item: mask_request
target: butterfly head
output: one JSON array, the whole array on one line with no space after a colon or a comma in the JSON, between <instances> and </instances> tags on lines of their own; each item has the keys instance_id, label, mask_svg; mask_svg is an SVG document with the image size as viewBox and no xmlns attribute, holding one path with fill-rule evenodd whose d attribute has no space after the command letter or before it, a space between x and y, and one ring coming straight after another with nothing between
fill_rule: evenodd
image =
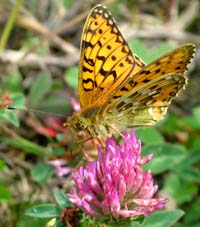
<instances>
[{"instance_id":1,"label":"butterfly head","mask_svg":"<svg viewBox=\"0 0 200 227\"><path fill-rule=\"evenodd\" d=\"M83 117L79 116L81 115L74 114L74 115L67 119L67 121L65 125L71 129L76 132L81 132L79 131L87 130L88 125L87 123L87 119Z\"/></svg>"}]
</instances>

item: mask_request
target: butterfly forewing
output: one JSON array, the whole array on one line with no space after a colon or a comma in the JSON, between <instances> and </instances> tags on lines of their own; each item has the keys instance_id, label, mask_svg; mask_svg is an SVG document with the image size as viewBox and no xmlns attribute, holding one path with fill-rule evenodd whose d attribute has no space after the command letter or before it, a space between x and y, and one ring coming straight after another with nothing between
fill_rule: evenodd
<instances>
[{"instance_id":1,"label":"butterfly forewing","mask_svg":"<svg viewBox=\"0 0 200 227\"><path fill-rule=\"evenodd\" d=\"M79 71L79 97L82 109L88 109L90 106L101 107L103 103L108 99L129 76L134 71L135 73L141 69L145 64L137 57L133 55L127 43L118 28L115 21L108 10L103 5L98 5L92 9L87 19L83 30L81 46L81 53Z\"/></svg>"}]
</instances>

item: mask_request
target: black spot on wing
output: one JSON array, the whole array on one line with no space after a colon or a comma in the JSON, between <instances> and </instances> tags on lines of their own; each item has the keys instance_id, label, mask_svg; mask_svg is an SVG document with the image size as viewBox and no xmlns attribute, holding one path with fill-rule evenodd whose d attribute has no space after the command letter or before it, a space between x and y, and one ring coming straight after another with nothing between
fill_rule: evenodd
<instances>
[{"instance_id":1,"label":"black spot on wing","mask_svg":"<svg viewBox=\"0 0 200 227\"><path fill-rule=\"evenodd\" d=\"M115 70L111 71L107 71L102 68L101 68L99 72L99 73L105 77L105 79L103 81L107 78L106 77L112 74L114 78L115 81L117 77L117 74Z\"/></svg>"},{"instance_id":2,"label":"black spot on wing","mask_svg":"<svg viewBox=\"0 0 200 227\"><path fill-rule=\"evenodd\" d=\"M93 46L91 42L89 42L82 40L82 49L84 49L89 47L93 48L94 46L94 44Z\"/></svg>"},{"instance_id":3,"label":"black spot on wing","mask_svg":"<svg viewBox=\"0 0 200 227\"><path fill-rule=\"evenodd\" d=\"M132 88L133 87L137 85L139 83L133 80L131 80L130 82L129 80L129 84Z\"/></svg>"},{"instance_id":4,"label":"black spot on wing","mask_svg":"<svg viewBox=\"0 0 200 227\"><path fill-rule=\"evenodd\" d=\"M144 72L147 76L148 75L152 72L149 70L143 70L143 74Z\"/></svg>"},{"instance_id":5,"label":"black spot on wing","mask_svg":"<svg viewBox=\"0 0 200 227\"><path fill-rule=\"evenodd\" d=\"M85 66L83 66L82 69L83 72L88 72L93 73L93 70L90 69Z\"/></svg>"},{"instance_id":6,"label":"black spot on wing","mask_svg":"<svg viewBox=\"0 0 200 227\"><path fill-rule=\"evenodd\" d=\"M102 44L100 40L98 40L97 44L98 44L101 49L103 45Z\"/></svg>"},{"instance_id":7,"label":"black spot on wing","mask_svg":"<svg viewBox=\"0 0 200 227\"><path fill-rule=\"evenodd\" d=\"M157 69L156 68L155 73L159 73L161 70L162 69Z\"/></svg>"},{"instance_id":8,"label":"black spot on wing","mask_svg":"<svg viewBox=\"0 0 200 227\"><path fill-rule=\"evenodd\" d=\"M83 83L84 85L88 85L89 83L93 85L89 88L86 87L88 86L83 86L84 90L88 92L89 91L93 90L94 88L94 81L92 79L88 78L89 79L83 79Z\"/></svg>"},{"instance_id":9,"label":"black spot on wing","mask_svg":"<svg viewBox=\"0 0 200 227\"><path fill-rule=\"evenodd\" d=\"M147 79L145 79L141 82L146 83L147 83L151 81L152 80L145 78Z\"/></svg>"},{"instance_id":10,"label":"black spot on wing","mask_svg":"<svg viewBox=\"0 0 200 227\"><path fill-rule=\"evenodd\" d=\"M129 89L124 86L124 87L121 88L120 91L127 91L128 93Z\"/></svg>"},{"instance_id":11,"label":"black spot on wing","mask_svg":"<svg viewBox=\"0 0 200 227\"><path fill-rule=\"evenodd\" d=\"M97 56L97 59L102 61L105 62L106 61L106 57L104 56Z\"/></svg>"},{"instance_id":12,"label":"black spot on wing","mask_svg":"<svg viewBox=\"0 0 200 227\"><path fill-rule=\"evenodd\" d=\"M182 67L178 66L174 68L177 70L180 70L181 68Z\"/></svg>"},{"instance_id":13,"label":"black spot on wing","mask_svg":"<svg viewBox=\"0 0 200 227\"><path fill-rule=\"evenodd\" d=\"M93 59L87 59L85 55L84 56L84 61L91 66L94 66L95 64Z\"/></svg>"}]
</instances>

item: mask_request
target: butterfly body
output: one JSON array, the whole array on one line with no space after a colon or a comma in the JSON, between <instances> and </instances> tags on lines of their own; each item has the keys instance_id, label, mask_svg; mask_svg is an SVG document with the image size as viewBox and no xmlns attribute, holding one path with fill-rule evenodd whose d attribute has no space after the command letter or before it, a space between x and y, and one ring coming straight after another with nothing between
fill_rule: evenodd
<instances>
[{"instance_id":1,"label":"butterfly body","mask_svg":"<svg viewBox=\"0 0 200 227\"><path fill-rule=\"evenodd\" d=\"M115 21L108 10L103 5L97 5L91 11L84 26L81 44L81 51L79 69L79 84L78 88L81 111L72 115L67 121L67 125L77 131L85 130L89 133L91 137L102 136L107 136L131 127L148 126L152 125L163 118L167 111L168 107L171 102L186 85L187 79L184 75L188 65L193 57L196 47L192 44L186 44L178 47L157 59L150 64L145 66L142 60L132 53L127 43L118 28Z\"/></svg>"},{"instance_id":2,"label":"butterfly body","mask_svg":"<svg viewBox=\"0 0 200 227\"><path fill-rule=\"evenodd\" d=\"M102 136L107 136L112 134L115 132L112 132L111 127L109 129L110 122L109 122L104 118L96 118L95 111L96 110L92 108L90 109L89 109L84 112L80 112L74 113L70 119L68 119L69 125L69 127L73 128L76 132L85 131L87 131L90 136L93 137Z\"/></svg>"}]
</instances>

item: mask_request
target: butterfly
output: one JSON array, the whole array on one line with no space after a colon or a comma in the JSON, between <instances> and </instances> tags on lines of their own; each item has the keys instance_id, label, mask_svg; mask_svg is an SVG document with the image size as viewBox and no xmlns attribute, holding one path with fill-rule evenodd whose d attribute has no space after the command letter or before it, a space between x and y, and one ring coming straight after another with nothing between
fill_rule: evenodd
<instances>
[{"instance_id":1,"label":"butterfly","mask_svg":"<svg viewBox=\"0 0 200 227\"><path fill-rule=\"evenodd\" d=\"M81 42L81 47L78 82L78 91L81 108L81 111L73 114L67 121L66 125L78 132L83 130L88 132L91 137L107 136L131 127L148 126L152 125L163 118L167 110L170 103L185 86L187 82L187 78L183 75L192 59L195 52L195 46L191 44L182 45L162 56L148 65L145 65L143 61L137 56L132 53L126 41L120 31L114 19L105 6L101 5L96 5L90 12L84 25Z\"/></svg>"}]
</instances>

